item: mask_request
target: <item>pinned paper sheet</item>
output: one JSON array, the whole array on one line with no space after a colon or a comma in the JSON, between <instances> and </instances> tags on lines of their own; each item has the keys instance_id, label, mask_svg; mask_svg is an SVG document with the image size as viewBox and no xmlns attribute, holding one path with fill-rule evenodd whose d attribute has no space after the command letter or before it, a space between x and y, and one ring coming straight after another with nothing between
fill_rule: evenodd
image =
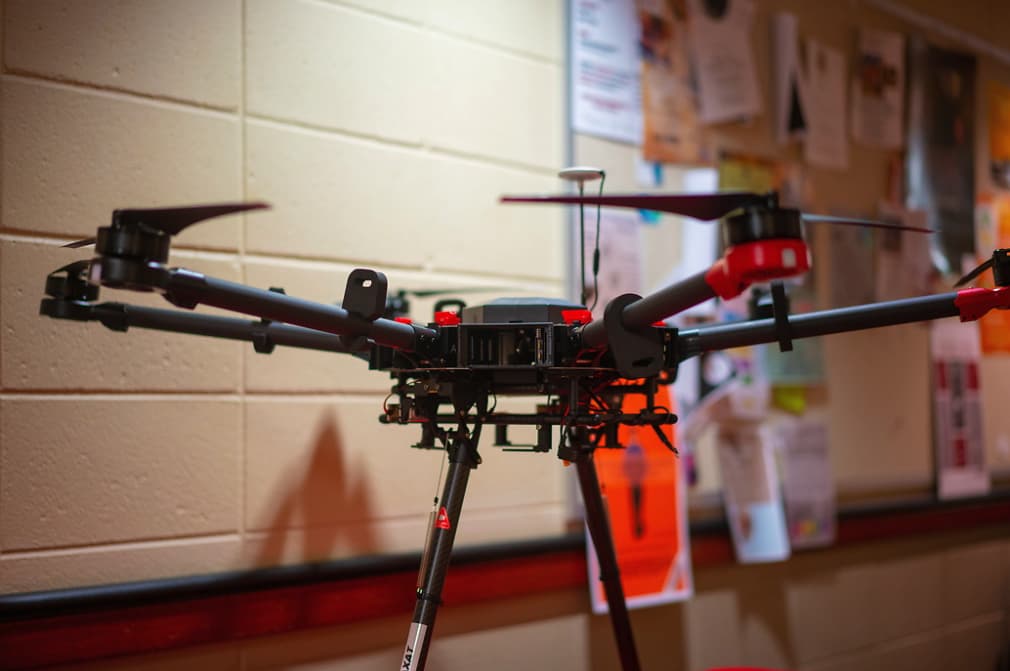
<instances>
[{"instance_id":1,"label":"pinned paper sheet","mask_svg":"<svg viewBox=\"0 0 1010 671\"><path fill-rule=\"evenodd\" d=\"M701 120L705 123L716 123L744 119L760 115L762 106L751 38L755 12L753 0L727 0L717 3L700 0L690 0L688 4L689 31L689 43L698 81Z\"/></svg>"},{"instance_id":2,"label":"pinned paper sheet","mask_svg":"<svg viewBox=\"0 0 1010 671\"><path fill-rule=\"evenodd\" d=\"M806 121L804 111L804 84L799 52L798 20L795 14L780 11L772 16L772 36L776 130L776 139L781 145L792 139L802 138L806 130Z\"/></svg>"},{"instance_id":3,"label":"pinned paper sheet","mask_svg":"<svg viewBox=\"0 0 1010 671\"><path fill-rule=\"evenodd\" d=\"M585 284L591 304L595 302L593 318L602 319L604 310L609 300L626 293L642 293L642 259L640 219L636 212L611 208L601 208L599 231L595 226L595 207L592 213L587 212L585 240L586 268ZM600 263L595 298L593 292L592 261L597 240L599 234Z\"/></svg>"},{"instance_id":4,"label":"pinned paper sheet","mask_svg":"<svg viewBox=\"0 0 1010 671\"><path fill-rule=\"evenodd\" d=\"M836 533L836 504L835 489L830 459L827 424L822 420L814 417L804 417L784 424L778 429L781 442L780 452L783 474L783 488L791 547L795 549L824 546L833 543Z\"/></svg>"},{"instance_id":5,"label":"pinned paper sheet","mask_svg":"<svg viewBox=\"0 0 1010 671\"><path fill-rule=\"evenodd\" d=\"M841 50L830 47L810 38L807 42L807 89L808 95L805 108L807 127L804 144L804 155L807 162L812 165L840 170L847 170L849 161L847 136L845 95L846 89L846 66L845 55Z\"/></svg>"},{"instance_id":6,"label":"pinned paper sheet","mask_svg":"<svg viewBox=\"0 0 1010 671\"><path fill-rule=\"evenodd\" d=\"M887 149L897 149L904 146L905 43L903 34L861 27L859 34L858 52L852 83L852 138L858 142L871 146Z\"/></svg>"},{"instance_id":7,"label":"pinned paper sheet","mask_svg":"<svg viewBox=\"0 0 1010 671\"><path fill-rule=\"evenodd\" d=\"M768 562L786 560L790 555L790 546L781 492L771 443L758 424L747 423L736 425L721 425L718 432L717 446L726 512L738 561L742 563Z\"/></svg>"},{"instance_id":8,"label":"pinned paper sheet","mask_svg":"<svg viewBox=\"0 0 1010 671\"><path fill-rule=\"evenodd\" d=\"M639 32L634 3L630 0L589 3L571 0L571 47L572 125L575 131L633 144L640 144L642 135L641 89L640 84Z\"/></svg>"},{"instance_id":9,"label":"pinned paper sheet","mask_svg":"<svg viewBox=\"0 0 1010 671\"><path fill-rule=\"evenodd\" d=\"M651 161L674 163L697 163L703 159L702 136L700 132L696 94L692 85L686 42L687 31L686 18L682 10L678 16L665 0L636 0L640 25L641 75L643 122L642 152L645 158Z\"/></svg>"},{"instance_id":10,"label":"pinned paper sheet","mask_svg":"<svg viewBox=\"0 0 1010 671\"><path fill-rule=\"evenodd\" d=\"M934 380L933 388L938 496L942 499L959 498L982 495L989 492L991 484L985 461L985 451L983 442L979 369L980 352L977 322L962 323L952 320L940 320L930 323L930 341Z\"/></svg>"}]
</instances>

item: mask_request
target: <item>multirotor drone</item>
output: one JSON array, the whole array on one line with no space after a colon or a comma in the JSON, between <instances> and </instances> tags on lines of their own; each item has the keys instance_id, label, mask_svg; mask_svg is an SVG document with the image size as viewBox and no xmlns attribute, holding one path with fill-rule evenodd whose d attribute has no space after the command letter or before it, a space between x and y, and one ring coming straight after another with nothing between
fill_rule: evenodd
<instances>
[{"instance_id":1,"label":"multirotor drone","mask_svg":"<svg viewBox=\"0 0 1010 671\"><path fill-rule=\"evenodd\" d=\"M996 286L795 315L789 314L782 280L808 271L811 258L804 239L804 220L918 231L922 229L804 214L781 206L775 193L724 192L706 195L582 195L582 181L601 171L579 168L580 195L504 197L504 202L553 203L624 207L666 212L701 220L720 220L725 253L709 269L643 297L627 293L608 302L602 320L595 320L583 301L504 298L469 307L452 300L423 325L404 315L405 293L389 295L385 275L369 268L351 271L340 306L299 299L276 289L260 289L167 265L172 237L193 224L217 216L264 208L263 202L171 208L115 210L110 226L98 228L97 237L66 246L95 245L94 257L61 267L48 275L40 313L56 319L99 322L115 331L141 328L248 341L257 352L268 354L279 346L344 353L367 361L371 369L387 372L394 382L379 419L384 424L418 424L421 433L415 447L447 450L449 464L438 519L429 536L421 564L416 605L401 668L410 671L424 667L469 474L481 461L477 448L483 426L495 426L495 445L549 453L557 445L558 458L575 463L623 669L638 669L639 664L592 456L596 448L619 448L619 426L649 426L671 450L675 450L664 428L676 422L676 415L656 402L657 385L673 382L680 362L704 352L770 342L790 351L794 339L956 316L965 321L978 319L991 309L1010 309L1010 250L1000 249L966 281L991 266ZM712 298L732 299L755 284L771 281L771 317L681 330L667 325L664 320ZM160 309L98 300L100 286L159 293L177 309ZM531 413L497 411L497 397L522 396L540 399ZM509 441L508 426L535 426L536 438L530 445L516 446ZM255 319L206 315L186 311L202 304L226 309ZM640 412L622 412L622 397L640 394L645 401Z\"/></svg>"}]
</instances>

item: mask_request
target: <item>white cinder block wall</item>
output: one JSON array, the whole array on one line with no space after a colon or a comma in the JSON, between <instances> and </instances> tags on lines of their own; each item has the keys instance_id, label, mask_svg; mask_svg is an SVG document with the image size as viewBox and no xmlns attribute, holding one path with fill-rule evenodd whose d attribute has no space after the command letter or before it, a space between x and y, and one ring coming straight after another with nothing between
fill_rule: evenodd
<instances>
[{"instance_id":1,"label":"white cinder block wall","mask_svg":"<svg viewBox=\"0 0 1010 671\"><path fill-rule=\"evenodd\" d=\"M89 252L60 248L68 240L93 235L115 208L247 200L269 200L272 211L205 222L177 237L172 262L210 274L321 301L340 300L347 272L362 265L386 271L392 288L499 287L498 293L560 295L564 270L562 212L497 205L501 193L554 190L563 155L563 1L371 0L4 0L0 212L0 592L16 592L188 574L421 547L442 454L411 450L415 430L380 426L376 421L389 381L357 360L302 350L258 355L246 344L153 332L110 333L99 325L49 321L36 315L47 273ZM470 487L458 543L552 534L562 530L564 491L560 466L550 455L503 455L488 445ZM103 290L102 299L170 307L157 296ZM428 318L432 300L415 300L415 318ZM467 293L471 302L497 294Z\"/></svg>"}]
</instances>

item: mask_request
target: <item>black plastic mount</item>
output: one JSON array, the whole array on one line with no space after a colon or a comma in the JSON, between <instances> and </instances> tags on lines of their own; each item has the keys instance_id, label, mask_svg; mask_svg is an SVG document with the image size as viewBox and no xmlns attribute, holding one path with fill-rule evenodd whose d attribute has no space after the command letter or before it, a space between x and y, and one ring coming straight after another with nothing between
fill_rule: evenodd
<instances>
[{"instance_id":1,"label":"black plastic mount","mask_svg":"<svg viewBox=\"0 0 1010 671\"><path fill-rule=\"evenodd\" d=\"M1000 287L1010 286L1010 249L1004 248L993 251L992 263L993 277L995 286Z\"/></svg>"},{"instance_id":2,"label":"black plastic mount","mask_svg":"<svg viewBox=\"0 0 1010 671\"><path fill-rule=\"evenodd\" d=\"M785 290L783 281L776 280L771 283L771 291L773 310L773 317L775 321L776 333L780 351L784 352L793 350L792 336L789 321L789 302Z\"/></svg>"},{"instance_id":3,"label":"black plastic mount","mask_svg":"<svg viewBox=\"0 0 1010 671\"><path fill-rule=\"evenodd\" d=\"M382 273L374 270L358 268L351 272L346 283L342 307L355 317L369 321L373 321L383 316L386 308L386 298L388 283L386 276Z\"/></svg>"},{"instance_id":4,"label":"black plastic mount","mask_svg":"<svg viewBox=\"0 0 1010 671\"><path fill-rule=\"evenodd\" d=\"M626 327L622 318L625 307L641 298L635 294L623 294L610 301L605 309L604 320L608 343L618 372L625 378L634 379L654 376L662 370L664 365L663 338L662 333L652 328L646 328L639 331L633 331Z\"/></svg>"}]
</instances>

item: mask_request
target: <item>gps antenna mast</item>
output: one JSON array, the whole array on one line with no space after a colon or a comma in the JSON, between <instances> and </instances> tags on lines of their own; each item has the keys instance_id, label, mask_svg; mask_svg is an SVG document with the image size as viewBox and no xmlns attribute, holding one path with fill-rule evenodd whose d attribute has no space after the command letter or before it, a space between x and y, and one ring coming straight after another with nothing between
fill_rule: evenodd
<instances>
[{"instance_id":1,"label":"gps antenna mast","mask_svg":"<svg viewBox=\"0 0 1010 671\"><path fill-rule=\"evenodd\" d=\"M558 176L562 179L569 181L576 182L578 186L580 201L584 196L584 188L585 182L598 179L605 180L605 171L599 168L584 166L574 166L559 171ZM584 214L584 203L579 202L580 276L579 280L580 294L580 302L583 306L587 305L585 261L585 237ZM599 228L597 228L597 245L594 254L593 268L594 272L594 285L596 274L598 272L599 258L598 244L599 238ZM601 181L601 195L603 185ZM599 214L597 225L599 227ZM599 205L597 209L599 213Z\"/></svg>"}]
</instances>

